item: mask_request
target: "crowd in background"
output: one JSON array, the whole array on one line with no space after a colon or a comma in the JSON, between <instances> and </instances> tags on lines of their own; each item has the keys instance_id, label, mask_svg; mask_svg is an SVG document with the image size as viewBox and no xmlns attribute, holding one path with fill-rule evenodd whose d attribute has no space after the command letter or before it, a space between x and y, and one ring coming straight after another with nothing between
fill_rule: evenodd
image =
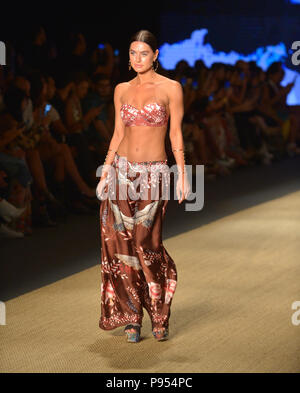
<instances>
[{"instance_id":1,"label":"crowd in background","mask_svg":"<svg viewBox=\"0 0 300 393\"><path fill-rule=\"evenodd\" d=\"M114 115L113 94L115 85L122 81L119 55L109 43L88 50L86 39L82 33L71 33L64 49L60 54L54 43L48 39L44 27L38 27L24 47L16 49L10 43L7 47L7 66L0 66L0 236L17 238L32 234L33 228L38 226L55 227L70 214L93 214L100 204L95 195L95 189L99 180L96 176L96 169L103 163L114 129ZM184 115L182 128L186 152L186 164L204 164L207 180L230 174L235 168L248 165L270 165L272 161L299 154L299 119L286 104L286 97L293 87L293 83L281 87L284 72L281 63L275 61L265 72L253 62L238 61L235 65L216 63L209 68L201 61L196 61L194 68L182 59L173 70L165 70L160 66L157 72L181 83L184 91ZM170 164L174 162L168 137L166 147Z\"/></svg>"}]
</instances>

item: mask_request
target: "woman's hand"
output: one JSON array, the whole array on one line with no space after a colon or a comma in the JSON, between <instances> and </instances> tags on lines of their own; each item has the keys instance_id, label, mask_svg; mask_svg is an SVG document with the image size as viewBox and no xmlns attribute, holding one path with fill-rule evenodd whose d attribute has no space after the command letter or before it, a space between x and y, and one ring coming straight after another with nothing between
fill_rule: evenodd
<instances>
[{"instance_id":1,"label":"woman's hand","mask_svg":"<svg viewBox=\"0 0 300 393\"><path fill-rule=\"evenodd\" d=\"M102 193L104 189L106 193L107 191L108 184L107 186L106 181L107 173L105 173L101 178L97 186L96 191L96 195L99 200L102 200Z\"/></svg>"},{"instance_id":2,"label":"woman's hand","mask_svg":"<svg viewBox=\"0 0 300 393\"><path fill-rule=\"evenodd\" d=\"M185 200L189 194L190 192L190 186L186 172L182 173L179 173L179 176L177 181L176 188L177 197L179 201L179 204L181 204L183 200Z\"/></svg>"}]
</instances>

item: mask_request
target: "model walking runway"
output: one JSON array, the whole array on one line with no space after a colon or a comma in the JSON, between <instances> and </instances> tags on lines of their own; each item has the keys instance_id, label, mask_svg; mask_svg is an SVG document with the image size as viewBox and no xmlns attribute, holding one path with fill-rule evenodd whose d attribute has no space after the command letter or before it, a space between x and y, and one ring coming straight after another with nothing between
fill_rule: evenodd
<instances>
[{"instance_id":1,"label":"model walking runway","mask_svg":"<svg viewBox=\"0 0 300 393\"><path fill-rule=\"evenodd\" d=\"M116 197L114 201L108 196L101 204L100 212L101 228L101 243L102 247L101 258L101 271L102 275L101 294L101 318L99 326L104 330L108 330L131 323L136 323L142 326L143 312L143 307L148 311L152 324L152 330L156 327L168 327L171 305L176 286L177 273L175 264L162 243L162 225L168 200L163 198L163 186L168 187L168 177L169 173L167 161L158 161L138 163L130 162L116 154L113 166L120 181L109 183L112 190L115 183ZM130 192L133 188L134 182L141 179L139 190L145 194L145 198L135 200L130 198ZM129 177L128 171L133 171L136 175ZM124 187L124 200L121 199L122 187ZM151 197L151 189L158 198Z\"/></svg>"}]
</instances>

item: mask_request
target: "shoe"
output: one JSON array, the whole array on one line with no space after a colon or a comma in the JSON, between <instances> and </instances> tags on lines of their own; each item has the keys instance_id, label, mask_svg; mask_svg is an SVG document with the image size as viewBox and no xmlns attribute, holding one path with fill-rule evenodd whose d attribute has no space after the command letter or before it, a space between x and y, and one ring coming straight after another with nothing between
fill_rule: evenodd
<instances>
[{"instance_id":1,"label":"shoe","mask_svg":"<svg viewBox=\"0 0 300 393\"><path fill-rule=\"evenodd\" d=\"M130 324L126 326L124 330L127 336L127 342L132 342L136 343L140 341L140 337L141 327L140 325L136 325ZM130 330L135 330L133 331L128 331Z\"/></svg>"},{"instance_id":2,"label":"shoe","mask_svg":"<svg viewBox=\"0 0 300 393\"><path fill-rule=\"evenodd\" d=\"M13 205L4 199L3 198L0 202L0 214L6 222L11 222L13 218L14 219L17 218L23 214L26 209L26 207L22 208L17 208Z\"/></svg>"},{"instance_id":3,"label":"shoe","mask_svg":"<svg viewBox=\"0 0 300 393\"><path fill-rule=\"evenodd\" d=\"M24 237L24 233L20 232L18 232L10 228L4 224L0 224L0 235L1 237L12 238L22 238Z\"/></svg>"},{"instance_id":4,"label":"shoe","mask_svg":"<svg viewBox=\"0 0 300 393\"><path fill-rule=\"evenodd\" d=\"M168 337L169 333L168 328L162 327L160 328L154 328L152 331L153 336L155 337L157 341L164 341L168 339Z\"/></svg>"}]
</instances>

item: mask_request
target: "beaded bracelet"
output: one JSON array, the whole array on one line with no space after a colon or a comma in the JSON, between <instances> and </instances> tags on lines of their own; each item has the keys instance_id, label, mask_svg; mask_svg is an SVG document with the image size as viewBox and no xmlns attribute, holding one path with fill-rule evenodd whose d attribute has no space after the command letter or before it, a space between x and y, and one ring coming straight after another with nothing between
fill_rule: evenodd
<instances>
[{"instance_id":1,"label":"beaded bracelet","mask_svg":"<svg viewBox=\"0 0 300 393\"><path fill-rule=\"evenodd\" d=\"M178 149L172 149L172 152L181 151L183 151L183 155L184 153L184 149L182 148ZM185 169L184 171L179 171L179 174L184 173L186 173ZM184 164L185 166L185 161Z\"/></svg>"},{"instance_id":2,"label":"beaded bracelet","mask_svg":"<svg viewBox=\"0 0 300 393\"><path fill-rule=\"evenodd\" d=\"M109 153L108 152L107 154L105 158L104 165L105 166L106 165L106 161ZM118 152L112 149L108 149L108 150L109 151L107 152L111 151L115 153L116 153Z\"/></svg>"}]
</instances>

